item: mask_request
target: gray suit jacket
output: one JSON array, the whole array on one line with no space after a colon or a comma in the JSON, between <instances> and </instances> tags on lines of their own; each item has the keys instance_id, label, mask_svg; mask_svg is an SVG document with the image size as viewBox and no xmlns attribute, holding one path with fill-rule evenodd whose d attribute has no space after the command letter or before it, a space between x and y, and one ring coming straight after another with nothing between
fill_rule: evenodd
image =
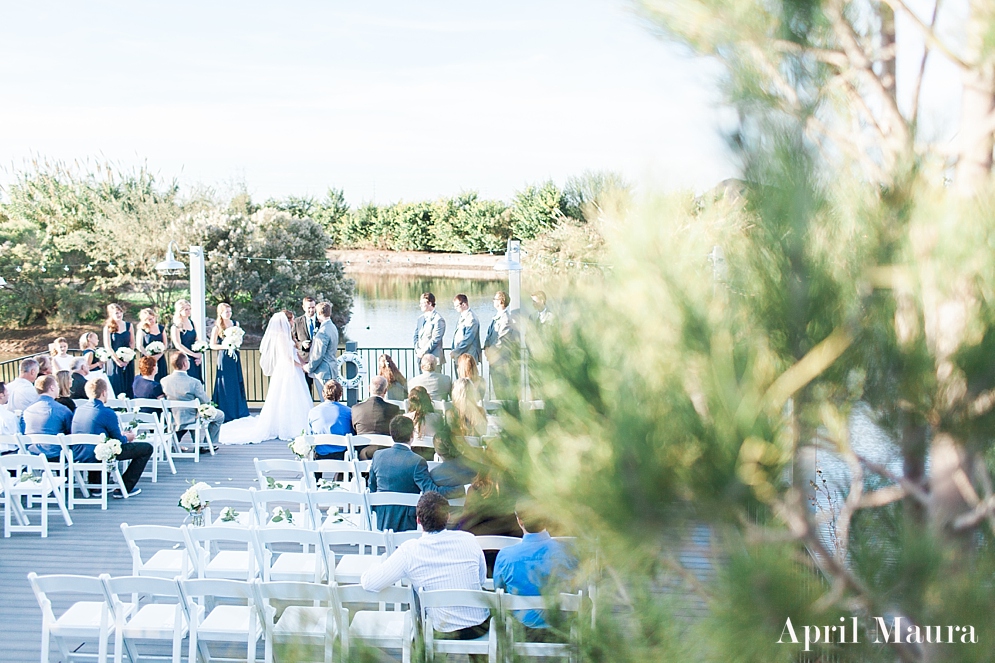
<instances>
[{"instance_id":1,"label":"gray suit jacket","mask_svg":"<svg viewBox=\"0 0 995 663\"><path fill-rule=\"evenodd\" d=\"M184 371L175 371L161 379L161 385L167 400L187 401L198 400L202 404L210 402L202 382L190 376ZM197 415L197 410L184 408L176 411L178 424L181 427L191 426L196 423Z\"/></svg>"},{"instance_id":2,"label":"gray suit jacket","mask_svg":"<svg viewBox=\"0 0 995 663\"><path fill-rule=\"evenodd\" d=\"M454 335L452 345L452 355L454 360L462 354L469 354L480 364L481 355L481 348L479 332L479 322L475 314L470 310L468 310L469 324L462 324L458 320Z\"/></svg>"},{"instance_id":3,"label":"gray suit jacket","mask_svg":"<svg viewBox=\"0 0 995 663\"><path fill-rule=\"evenodd\" d=\"M433 400L448 400L450 397L452 382L450 377L441 373L432 372L428 373L422 372L421 374L408 380L408 387L409 391L415 387L420 386L425 388Z\"/></svg>"},{"instance_id":4,"label":"gray suit jacket","mask_svg":"<svg viewBox=\"0 0 995 663\"><path fill-rule=\"evenodd\" d=\"M338 330L330 319L322 323L316 332L312 342L307 369L308 373L323 384L334 377L338 377L338 363L336 357L338 345Z\"/></svg>"},{"instance_id":5,"label":"gray suit jacket","mask_svg":"<svg viewBox=\"0 0 995 663\"><path fill-rule=\"evenodd\" d=\"M429 325L429 330L425 331L428 341L427 345L419 344L423 329L426 325L426 315L423 314L417 319L413 342L417 359L426 354L433 354L438 358L441 364L443 357L443 338L446 328L446 323L444 318L439 314L433 315L433 320Z\"/></svg>"},{"instance_id":6,"label":"gray suit jacket","mask_svg":"<svg viewBox=\"0 0 995 663\"><path fill-rule=\"evenodd\" d=\"M395 443L392 447L378 451L373 455L369 476L369 488L371 492L384 491L409 493L438 492L439 488L430 476L425 459L411 451L407 445ZM388 505L376 507L378 528L382 530L407 531L416 529L417 525L414 507Z\"/></svg>"}]
</instances>

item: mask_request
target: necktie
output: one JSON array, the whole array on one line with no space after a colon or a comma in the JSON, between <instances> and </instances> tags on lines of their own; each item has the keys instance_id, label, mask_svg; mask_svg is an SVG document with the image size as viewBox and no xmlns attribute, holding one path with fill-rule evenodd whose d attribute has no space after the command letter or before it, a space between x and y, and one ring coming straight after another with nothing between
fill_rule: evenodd
<instances>
[{"instance_id":1,"label":"necktie","mask_svg":"<svg viewBox=\"0 0 995 663\"><path fill-rule=\"evenodd\" d=\"M314 334L314 328L313 319L309 318L308 319L308 320L309 337L313 338Z\"/></svg>"}]
</instances>

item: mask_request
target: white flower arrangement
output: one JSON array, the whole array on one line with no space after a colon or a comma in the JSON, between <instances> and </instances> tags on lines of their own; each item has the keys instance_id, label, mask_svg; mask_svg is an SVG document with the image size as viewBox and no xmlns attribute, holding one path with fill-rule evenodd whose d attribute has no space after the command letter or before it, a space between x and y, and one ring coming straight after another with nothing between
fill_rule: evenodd
<instances>
[{"instance_id":1,"label":"white flower arrangement","mask_svg":"<svg viewBox=\"0 0 995 663\"><path fill-rule=\"evenodd\" d=\"M145 350L146 354L150 356L163 353L165 349L164 343L157 341L153 341L145 346Z\"/></svg>"},{"instance_id":2,"label":"white flower arrangement","mask_svg":"<svg viewBox=\"0 0 995 663\"><path fill-rule=\"evenodd\" d=\"M193 352L202 353L209 349L209 344L202 340L198 340L192 344L191 349Z\"/></svg>"},{"instance_id":3,"label":"white flower arrangement","mask_svg":"<svg viewBox=\"0 0 995 663\"><path fill-rule=\"evenodd\" d=\"M211 420L219 411L213 403L207 403L199 406L198 409L198 417L203 420Z\"/></svg>"},{"instance_id":4,"label":"white flower arrangement","mask_svg":"<svg viewBox=\"0 0 995 663\"><path fill-rule=\"evenodd\" d=\"M96 358L100 361L105 362L109 361L113 355L109 350L104 347L99 347L94 350L94 354Z\"/></svg>"},{"instance_id":5,"label":"white flower arrangement","mask_svg":"<svg viewBox=\"0 0 995 663\"><path fill-rule=\"evenodd\" d=\"M36 483L40 483L42 478L41 476L23 470L19 477L19 482L23 483L27 482Z\"/></svg>"},{"instance_id":6,"label":"white flower arrangement","mask_svg":"<svg viewBox=\"0 0 995 663\"><path fill-rule=\"evenodd\" d=\"M178 505L179 506L189 512L200 512L208 503L202 501L200 495L200 491L210 487L206 482L196 482L181 495Z\"/></svg>"},{"instance_id":7,"label":"white flower arrangement","mask_svg":"<svg viewBox=\"0 0 995 663\"><path fill-rule=\"evenodd\" d=\"M121 452L122 448L120 441L112 438L96 445L94 449L94 454L97 460L103 462L108 463L114 461Z\"/></svg>"},{"instance_id":8,"label":"white flower arrangement","mask_svg":"<svg viewBox=\"0 0 995 663\"><path fill-rule=\"evenodd\" d=\"M116 353L115 353L118 359L126 363L128 363L134 360L136 356L135 350L128 346L124 346L117 349Z\"/></svg>"},{"instance_id":9,"label":"white flower arrangement","mask_svg":"<svg viewBox=\"0 0 995 663\"><path fill-rule=\"evenodd\" d=\"M223 338L221 344L226 350L229 355L234 358L243 341L245 332L239 326L233 326L226 329L223 334Z\"/></svg>"},{"instance_id":10,"label":"white flower arrangement","mask_svg":"<svg viewBox=\"0 0 995 663\"><path fill-rule=\"evenodd\" d=\"M237 522L239 514L234 508L229 506L224 508L221 512L220 517L221 522Z\"/></svg>"},{"instance_id":11,"label":"white flower arrangement","mask_svg":"<svg viewBox=\"0 0 995 663\"><path fill-rule=\"evenodd\" d=\"M274 507L270 521L274 523L285 522L288 524L293 524L293 514L287 509L283 507Z\"/></svg>"},{"instance_id":12,"label":"white flower arrangement","mask_svg":"<svg viewBox=\"0 0 995 663\"><path fill-rule=\"evenodd\" d=\"M309 457L313 448L312 443L313 438L301 435L288 444L288 447L298 458L303 459Z\"/></svg>"}]
</instances>

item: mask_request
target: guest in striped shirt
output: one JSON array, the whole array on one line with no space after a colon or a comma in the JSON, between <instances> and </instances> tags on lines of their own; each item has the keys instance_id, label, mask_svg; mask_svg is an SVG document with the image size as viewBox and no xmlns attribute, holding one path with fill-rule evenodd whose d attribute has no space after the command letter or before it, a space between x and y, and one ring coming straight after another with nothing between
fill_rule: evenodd
<instances>
[{"instance_id":1,"label":"guest in striped shirt","mask_svg":"<svg viewBox=\"0 0 995 663\"><path fill-rule=\"evenodd\" d=\"M483 552L471 533L445 529L449 518L448 500L437 492L427 492L421 495L416 508L417 523L425 530L421 537L404 542L383 562L366 570L361 579L362 586L368 591L379 591L406 578L413 587L426 590L455 589L480 590L486 578L486 566ZM438 639L472 640L488 634L490 615L487 609L463 607L428 609Z\"/></svg>"}]
</instances>

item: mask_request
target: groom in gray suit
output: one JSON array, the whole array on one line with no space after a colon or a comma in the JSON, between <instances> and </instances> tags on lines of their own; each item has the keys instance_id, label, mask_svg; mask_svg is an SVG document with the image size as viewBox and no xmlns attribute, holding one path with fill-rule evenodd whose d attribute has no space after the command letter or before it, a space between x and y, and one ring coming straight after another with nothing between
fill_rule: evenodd
<instances>
[{"instance_id":1,"label":"groom in gray suit","mask_svg":"<svg viewBox=\"0 0 995 663\"><path fill-rule=\"evenodd\" d=\"M330 319L332 307L329 302L322 302L317 305L316 312L319 325L313 337L307 367L307 373L322 384L333 378L337 378L339 373L336 355L339 340L337 328Z\"/></svg>"}]
</instances>

